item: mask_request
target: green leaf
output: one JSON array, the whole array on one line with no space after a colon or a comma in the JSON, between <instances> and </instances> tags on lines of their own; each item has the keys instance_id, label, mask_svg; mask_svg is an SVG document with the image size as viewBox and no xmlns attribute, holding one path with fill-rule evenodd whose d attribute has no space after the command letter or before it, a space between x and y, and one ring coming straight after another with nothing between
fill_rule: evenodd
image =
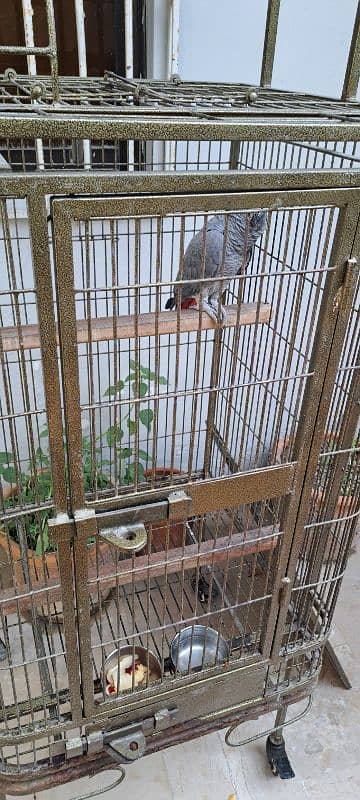
<instances>
[{"instance_id":1,"label":"green leaf","mask_svg":"<svg viewBox=\"0 0 360 800\"><path fill-rule=\"evenodd\" d=\"M129 483L133 483L135 480L136 462L129 464L125 473L125 478ZM145 476L144 469L141 463L139 461L137 464L137 477L139 483L145 480Z\"/></svg>"},{"instance_id":2,"label":"green leaf","mask_svg":"<svg viewBox=\"0 0 360 800\"><path fill-rule=\"evenodd\" d=\"M14 467L8 467L2 469L1 472L3 479L8 483L16 483L16 472Z\"/></svg>"},{"instance_id":3,"label":"green leaf","mask_svg":"<svg viewBox=\"0 0 360 800\"><path fill-rule=\"evenodd\" d=\"M48 429L49 428L45 427L44 428L40 434L40 438L43 438L48 437Z\"/></svg>"},{"instance_id":4,"label":"green leaf","mask_svg":"<svg viewBox=\"0 0 360 800\"><path fill-rule=\"evenodd\" d=\"M46 553L50 548L49 538L48 533L48 526L47 522L45 522L42 533L43 534L39 533L36 544L36 554L40 556L44 553Z\"/></svg>"},{"instance_id":5,"label":"green leaf","mask_svg":"<svg viewBox=\"0 0 360 800\"><path fill-rule=\"evenodd\" d=\"M129 418L127 420L127 425L129 429L130 434L134 434L136 430L136 425L134 421Z\"/></svg>"},{"instance_id":6,"label":"green leaf","mask_svg":"<svg viewBox=\"0 0 360 800\"><path fill-rule=\"evenodd\" d=\"M154 414L154 412L150 409L144 409L139 412L139 418L143 425L149 430L150 430L151 424L153 420Z\"/></svg>"},{"instance_id":7,"label":"green leaf","mask_svg":"<svg viewBox=\"0 0 360 800\"><path fill-rule=\"evenodd\" d=\"M156 378L156 374L150 370L148 368L141 365L139 367L141 374L149 380L154 381Z\"/></svg>"},{"instance_id":8,"label":"green leaf","mask_svg":"<svg viewBox=\"0 0 360 800\"><path fill-rule=\"evenodd\" d=\"M133 453L133 452L132 448L127 447L120 449L120 457L123 458L129 458Z\"/></svg>"},{"instance_id":9,"label":"green leaf","mask_svg":"<svg viewBox=\"0 0 360 800\"><path fill-rule=\"evenodd\" d=\"M108 396L115 395L122 390L125 386L125 385L124 381L120 379L117 383L108 387L104 393L104 396Z\"/></svg>"},{"instance_id":10,"label":"green leaf","mask_svg":"<svg viewBox=\"0 0 360 800\"><path fill-rule=\"evenodd\" d=\"M145 451L139 448L138 453L139 458L144 459L142 460L148 461L150 457L148 453Z\"/></svg>"},{"instance_id":11,"label":"green leaf","mask_svg":"<svg viewBox=\"0 0 360 800\"><path fill-rule=\"evenodd\" d=\"M143 482L145 479L145 474L143 465L139 462L138 463L138 480L139 482Z\"/></svg>"},{"instance_id":12,"label":"green leaf","mask_svg":"<svg viewBox=\"0 0 360 800\"><path fill-rule=\"evenodd\" d=\"M111 426L105 433L105 435L108 446L113 446L115 442L115 435L116 435L114 426Z\"/></svg>"},{"instance_id":13,"label":"green leaf","mask_svg":"<svg viewBox=\"0 0 360 800\"><path fill-rule=\"evenodd\" d=\"M115 439L118 443L120 441L124 434L122 430L117 427L116 430L114 426L112 426L104 433L108 446L110 447L114 446L115 442Z\"/></svg>"},{"instance_id":14,"label":"green leaf","mask_svg":"<svg viewBox=\"0 0 360 800\"><path fill-rule=\"evenodd\" d=\"M148 384L142 381L141 381L138 387L138 395L141 399L142 398L147 394L148 390ZM136 385L134 382L132 385L132 389L134 396L136 392Z\"/></svg>"},{"instance_id":15,"label":"green leaf","mask_svg":"<svg viewBox=\"0 0 360 800\"><path fill-rule=\"evenodd\" d=\"M116 394L116 389L114 385L110 385L106 390L105 389L104 396L110 396Z\"/></svg>"},{"instance_id":16,"label":"green leaf","mask_svg":"<svg viewBox=\"0 0 360 800\"><path fill-rule=\"evenodd\" d=\"M0 452L0 465L5 464L13 463L13 461L12 454L5 451L1 451L3 452Z\"/></svg>"},{"instance_id":17,"label":"green leaf","mask_svg":"<svg viewBox=\"0 0 360 800\"><path fill-rule=\"evenodd\" d=\"M157 379L156 373L155 373L148 368L140 364L139 365L139 371L143 377L153 382ZM158 379L159 384L163 385L167 385L168 381L164 376L159 376ZM135 362L131 360L130 365L135 372L136 370ZM127 377L129 378L136 377L131 375Z\"/></svg>"}]
</instances>

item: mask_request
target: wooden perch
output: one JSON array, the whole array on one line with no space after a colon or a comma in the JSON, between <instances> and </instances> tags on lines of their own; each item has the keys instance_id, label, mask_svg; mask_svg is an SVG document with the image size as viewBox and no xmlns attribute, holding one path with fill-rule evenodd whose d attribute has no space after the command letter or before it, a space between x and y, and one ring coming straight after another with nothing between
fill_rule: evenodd
<instances>
[{"instance_id":1,"label":"wooden perch","mask_svg":"<svg viewBox=\"0 0 360 800\"><path fill-rule=\"evenodd\" d=\"M98 586L102 592L114 586L121 586L161 576L193 569L210 564L223 562L229 559L238 558L265 551L273 550L276 546L280 534L272 525L264 528L238 533L217 539L216 543L213 539L199 543L154 553L148 556L136 556L134 566L132 559L127 558L115 563L113 552L109 546L107 558L98 567L90 561L88 572L88 592L97 594ZM0 592L0 607L2 613L8 614L42 605L46 608L47 605L61 600L61 589L58 579L49 579L46 586L44 581L33 581L31 587L25 583L18 587L17 594L13 589Z\"/></svg>"},{"instance_id":2,"label":"wooden perch","mask_svg":"<svg viewBox=\"0 0 360 800\"><path fill-rule=\"evenodd\" d=\"M0 333L4 352L20 350L21 344L24 349L40 349L39 325L33 324L22 326L20 330L15 326L0 328ZM271 317L271 305L263 303L247 303L240 305L240 312L237 305L226 306L226 327L235 327L239 316L239 325L248 325L269 322ZM81 319L77 321L77 340L78 344L103 341L110 341L114 339L114 319L110 317L102 317L89 320ZM126 315L116 317L116 339L130 339L135 337L135 315ZM156 334L156 313L148 313L138 315L137 333L138 337L150 337ZM160 311L157 328L159 334L175 334L177 330L177 313L173 311ZM199 330L199 311L190 309L181 311L180 320L180 332L190 332ZM214 329L216 324L203 312L201 329Z\"/></svg>"}]
</instances>

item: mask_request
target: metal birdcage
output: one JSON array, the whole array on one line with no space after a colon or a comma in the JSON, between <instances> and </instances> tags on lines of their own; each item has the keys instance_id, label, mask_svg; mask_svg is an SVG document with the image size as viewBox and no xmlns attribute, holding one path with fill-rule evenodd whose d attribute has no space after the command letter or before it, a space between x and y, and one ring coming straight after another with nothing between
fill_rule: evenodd
<instances>
[{"instance_id":1,"label":"metal birdcage","mask_svg":"<svg viewBox=\"0 0 360 800\"><path fill-rule=\"evenodd\" d=\"M228 744L235 726L272 710L278 719L267 742L267 757L274 771L291 777L282 732L287 706L310 697L318 678L333 613L356 527L359 504L359 313L358 270L360 194L360 107L354 98L359 73L357 17L341 101L270 89L279 2L269 2L261 86L185 83L177 75L167 82L122 78L109 72L102 78L58 78L53 2L46 0L50 45L40 49L51 61L51 77L20 76L11 68L0 80L0 249L1 475L0 700L0 785L5 794L26 794L118 765L123 779L123 766L145 754L229 725ZM209 319L202 307L165 311L167 297L182 286L183 257L190 240L213 217L223 219L225 240L230 214L266 211L266 228L230 282L224 281L225 323ZM37 47L0 48L0 52L36 55ZM205 237L198 283L204 284Z\"/></svg>"}]
</instances>

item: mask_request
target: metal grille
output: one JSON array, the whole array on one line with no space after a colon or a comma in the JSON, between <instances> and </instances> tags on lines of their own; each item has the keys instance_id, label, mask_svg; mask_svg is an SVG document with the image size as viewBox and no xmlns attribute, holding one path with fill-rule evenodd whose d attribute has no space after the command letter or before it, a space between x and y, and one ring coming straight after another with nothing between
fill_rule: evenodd
<instances>
[{"instance_id":1,"label":"metal grille","mask_svg":"<svg viewBox=\"0 0 360 800\"><path fill-rule=\"evenodd\" d=\"M284 644L285 651L291 651L293 645L323 637L329 631L340 586L358 523L359 454L360 450L358 413L355 404L359 391L359 290L357 290L351 312L345 342L333 392L312 492L310 512L299 557L289 620L289 632Z\"/></svg>"},{"instance_id":2,"label":"metal grille","mask_svg":"<svg viewBox=\"0 0 360 800\"><path fill-rule=\"evenodd\" d=\"M310 356L337 217L336 208L302 209L269 214L267 229L255 250L246 274L233 280L228 290L229 324L222 337L221 350L213 330L197 330L198 320L183 323L181 315L161 315L189 240L211 215L193 215L91 220L74 224L72 242L75 277L76 322L78 331L83 440L89 454L89 477L86 488L92 498L122 494L126 487L137 447L139 462L132 492L157 485L158 475L167 472L170 484L178 473L193 480L208 474L216 478L228 473L231 459L233 472L274 463L281 435L294 440L305 381L311 375ZM205 456L209 429L213 428L218 441ZM213 387L211 371L219 374ZM134 385L139 371L139 386ZM119 471L119 453L123 455Z\"/></svg>"}]
</instances>

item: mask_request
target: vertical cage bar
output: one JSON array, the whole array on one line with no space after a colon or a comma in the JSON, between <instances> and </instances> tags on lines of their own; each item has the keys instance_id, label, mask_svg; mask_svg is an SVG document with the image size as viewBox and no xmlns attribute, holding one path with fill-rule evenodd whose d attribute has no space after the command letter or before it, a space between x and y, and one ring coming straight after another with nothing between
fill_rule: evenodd
<instances>
[{"instance_id":1,"label":"vertical cage bar","mask_svg":"<svg viewBox=\"0 0 360 800\"><path fill-rule=\"evenodd\" d=\"M281 0L268 0L267 16L266 23L265 35L263 53L260 82L262 86L271 86L276 43L278 23Z\"/></svg>"},{"instance_id":2,"label":"vertical cage bar","mask_svg":"<svg viewBox=\"0 0 360 800\"><path fill-rule=\"evenodd\" d=\"M56 275L57 297L59 316L59 334L61 359L62 365L66 364L66 369L63 368L63 387L66 412L65 423L67 438L67 451L69 470L69 488L72 512L83 508L85 501L83 481L80 391L79 378L77 334L76 327L76 312L74 292L72 233L72 227L70 218L56 206L56 200L53 206L54 240L56 259Z\"/></svg>"},{"instance_id":3,"label":"vertical cage bar","mask_svg":"<svg viewBox=\"0 0 360 800\"><path fill-rule=\"evenodd\" d=\"M58 101L60 97L59 86L58 63L57 52L56 30L53 0L46 0L46 11L48 28L49 38L49 45L51 52L50 58L53 96L54 103Z\"/></svg>"},{"instance_id":4,"label":"vertical cage bar","mask_svg":"<svg viewBox=\"0 0 360 800\"><path fill-rule=\"evenodd\" d=\"M346 70L342 92L342 100L351 100L356 99L357 92L360 74L360 4L358 4L349 52Z\"/></svg>"},{"instance_id":5,"label":"vertical cage bar","mask_svg":"<svg viewBox=\"0 0 360 800\"><path fill-rule=\"evenodd\" d=\"M58 366L56 328L53 300L53 294L47 216L46 201L41 191L34 190L28 197L29 224L35 283L37 290L37 304L46 406L49 437L49 448L53 481L53 495L55 508L58 513L67 512L67 492L65 468L65 452L64 448L60 385Z\"/></svg>"},{"instance_id":6,"label":"vertical cage bar","mask_svg":"<svg viewBox=\"0 0 360 800\"><path fill-rule=\"evenodd\" d=\"M124 0L125 24L125 71L126 77L132 79L133 77L133 0ZM129 171L134 171L134 141L130 140L128 142L128 167Z\"/></svg>"}]
</instances>

